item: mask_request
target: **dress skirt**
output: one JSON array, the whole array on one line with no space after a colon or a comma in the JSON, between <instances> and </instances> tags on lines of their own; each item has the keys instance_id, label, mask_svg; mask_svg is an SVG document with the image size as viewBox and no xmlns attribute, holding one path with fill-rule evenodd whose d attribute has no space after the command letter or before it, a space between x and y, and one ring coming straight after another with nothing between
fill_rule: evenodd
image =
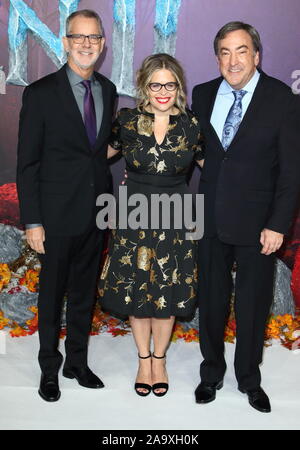
<instances>
[{"instance_id":1,"label":"dress skirt","mask_svg":"<svg viewBox=\"0 0 300 450\"><path fill-rule=\"evenodd\" d=\"M100 302L102 309L120 317L125 318L132 315L141 318L151 317L160 318L167 318L174 316L184 319L192 318L195 310L196 302L197 270L197 241L192 239L189 235L191 228L188 223L184 223L183 204L184 195L189 193L184 175L168 175L140 173L130 170L125 185L128 199L134 194L143 194L142 198L136 195L134 206L125 206L123 200L121 206L128 209L121 211L117 221L118 226L110 232L108 252L103 267L99 283ZM119 220L124 211L127 212L128 223L134 214L138 226L135 230L132 226L121 229ZM170 201L170 209L167 201L159 210L152 205L162 194L167 194L164 198L173 198L174 202Z\"/></svg>"}]
</instances>

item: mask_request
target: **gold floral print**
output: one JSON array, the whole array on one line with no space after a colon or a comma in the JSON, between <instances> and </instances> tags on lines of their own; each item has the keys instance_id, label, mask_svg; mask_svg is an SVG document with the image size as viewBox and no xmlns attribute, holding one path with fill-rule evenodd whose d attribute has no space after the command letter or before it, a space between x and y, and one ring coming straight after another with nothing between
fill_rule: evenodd
<instances>
[{"instance_id":1,"label":"gold floral print","mask_svg":"<svg viewBox=\"0 0 300 450\"><path fill-rule=\"evenodd\" d=\"M126 123L124 126L126 129L134 131L136 130L135 125L135 121L133 120L131 121Z\"/></svg>"},{"instance_id":2,"label":"gold floral print","mask_svg":"<svg viewBox=\"0 0 300 450\"><path fill-rule=\"evenodd\" d=\"M156 301L154 301L155 305L156 303L157 309L162 309L166 307L166 300L164 296L162 296Z\"/></svg>"},{"instance_id":3,"label":"gold floral print","mask_svg":"<svg viewBox=\"0 0 300 450\"><path fill-rule=\"evenodd\" d=\"M191 258L193 257L192 250L191 248L186 254L184 257L184 259Z\"/></svg>"},{"instance_id":4,"label":"gold floral print","mask_svg":"<svg viewBox=\"0 0 300 450\"><path fill-rule=\"evenodd\" d=\"M152 284L157 283L157 274L156 274L154 269L152 267L150 270L150 283Z\"/></svg>"},{"instance_id":5,"label":"gold floral print","mask_svg":"<svg viewBox=\"0 0 300 450\"><path fill-rule=\"evenodd\" d=\"M173 241L173 243L174 245L178 243L181 245L182 245L183 241L183 239L179 239L179 234L177 231L176 236L176 237Z\"/></svg>"},{"instance_id":6,"label":"gold floral print","mask_svg":"<svg viewBox=\"0 0 300 450\"><path fill-rule=\"evenodd\" d=\"M196 266L193 271L193 279L196 283L198 275L198 271L197 266Z\"/></svg>"},{"instance_id":7,"label":"gold floral print","mask_svg":"<svg viewBox=\"0 0 300 450\"><path fill-rule=\"evenodd\" d=\"M138 248L137 263L137 267L142 270L147 271L150 269L150 261L152 257L152 250L149 248L145 246L143 246Z\"/></svg>"},{"instance_id":8,"label":"gold floral print","mask_svg":"<svg viewBox=\"0 0 300 450\"><path fill-rule=\"evenodd\" d=\"M166 171L167 166L164 160L160 161L157 165L156 169L158 173L162 173L162 172Z\"/></svg>"},{"instance_id":9,"label":"gold floral print","mask_svg":"<svg viewBox=\"0 0 300 450\"><path fill-rule=\"evenodd\" d=\"M128 295L126 296L125 297L125 303L127 304L131 302L132 302L132 300L130 296Z\"/></svg>"},{"instance_id":10,"label":"gold floral print","mask_svg":"<svg viewBox=\"0 0 300 450\"><path fill-rule=\"evenodd\" d=\"M172 273L172 282L173 284L177 284L180 283L180 275L182 274L178 273L178 268L175 268Z\"/></svg>"},{"instance_id":11,"label":"gold floral print","mask_svg":"<svg viewBox=\"0 0 300 450\"><path fill-rule=\"evenodd\" d=\"M152 135L153 131L153 123L151 118L145 115L141 114L140 113L137 123L137 130L138 134L143 135L149 137Z\"/></svg>"},{"instance_id":12,"label":"gold floral print","mask_svg":"<svg viewBox=\"0 0 300 450\"><path fill-rule=\"evenodd\" d=\"M178 136L177 139L177 143L178 145L173 147L171 150L171 151L176 153L180 151L188 150L188 145L187 140L185 136Z\"/></svg>"},{"instance_id":13,"label":"gold floral print","mask_svg":"<svg viewBox=\"0 0 300 450\"><path fill-rule=\"evenodd\" d=\"M101 280L105 280L105 279L107 275L110 264L111 257L108 255L106 255L105 261L103 265L103 268L101 274Z\"/></svg>"},{"instance_id":14,"label":"gold floral print","mask_svg":"<svg viewBox=\"0 0 300 450\"><path fill-rule=\"evenodd\" d=\"M132 266L132 262L131 259L132 255L124 255L120 260L119 258L119 262L120 262L124 265L128 265Z\"/></svg>"},{"instance_id":15,"label":"gold floral print","mask_svg":"<svg viewBox=\"0 0 300 450\"><path fill-rule=\"evenodd\" d=\"M158 157L159 155L159 154L156 149L155 147L151 147L147 153L150 154L152 154Z\"/></svg>"},{"instance_id":16,"label":"gold floral print","mask_svg":"<svg viewBox=\"0 0 300 450\"><path fill-rule=\"evenodd\" d=\"M109 252L104 264L99 287L99 294L104 306L113 310L132 314L136 313L140 317L148 317L154 314L155 317L165 317L169 314L187 316L192 313L196 302L196 285L198 280L196 259L198 242L186 239L184 230L143 229L131 230L117 230L112 230ZM194 157L201 160L204 154L201 148L203 139L198 119L188 112L187 115L170 116L170 121L167 133L161 145L157 144L153 130L153 116L141 113L136 109L123 109L120 113L112 131L111 141L116 142L116 148L121 149L126 162L127 169L144 174L157 175L160 179L168 175L172 187L172 175L186 174ZM137 192L144 193L144 186L141 182L140 187L136 186ZM147 185L146 195L151 192L151 185ZM129 188L130 177L127 182Z\"/></svg>"},{"instance_id":17,"label":"gold floral print","mask_svg":"<svg viewBox=\"0 0 300 450\"><path fill-rule=\"evenodd\" d=\"M157 260L158 263L161 268L163 268L164 265L168 262L169 258L169 253L168 255L162 258L158 259Z\"/></svg>"}]
</instances>

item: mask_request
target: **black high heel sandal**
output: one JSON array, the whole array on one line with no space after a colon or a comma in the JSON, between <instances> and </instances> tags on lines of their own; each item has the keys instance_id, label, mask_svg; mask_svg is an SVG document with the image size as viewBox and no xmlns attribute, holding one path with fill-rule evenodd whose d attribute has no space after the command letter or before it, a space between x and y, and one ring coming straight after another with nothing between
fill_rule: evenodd
<instances>
[{"instance_id":1,"label":"black high heel sandal","mask_svg":"<svg viewBox=\"0 0 300 450\"><path fill-rule=\"evenodd\" d=\"M153 394L160 397L165 395L167 392L169 387L168 383L160 382L158 383L153 384L152 388ZM153 352L152 356L157 359L163 359L167 356L165 355L164 355L160 357L156 356ZM165 389L165 391L163 392L155 392L156 389Z\"/></svg>"},{"instance_id":2,"label":"black high heel sandal","mask_svg":"<svg viewBox=\"0 0 300 450\"><path fill-rule=\"evenodd\" d=\"M152 389L152 386L148 384L144 383L138 383L136 382L134 386L134 388L136 392L139 396L145 396L149 395ZM144 357L143 357L138 354L138 357L141 359L147 359L151 357L151 352L148 356ZM147 392L141 392L136 389L146 389L149 391Z\"/></svg>"}]
</instances>

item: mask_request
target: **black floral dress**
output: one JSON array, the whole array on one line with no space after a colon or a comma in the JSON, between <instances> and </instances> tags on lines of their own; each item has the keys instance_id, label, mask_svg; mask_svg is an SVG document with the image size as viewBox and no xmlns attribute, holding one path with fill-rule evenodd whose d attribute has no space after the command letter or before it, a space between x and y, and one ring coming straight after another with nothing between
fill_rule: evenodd
<instances>
[{"instance_id":1,"label":"black floral dress","mask_svg":"<svg viewBox=\"0 0 300 450\"><path fill-rule=\"evenodd\" d=\"M111 231L108 251L99 282L100 303L103 309L124 318L128 316L166 318L174 315L180 318L192 317L195 308L197 277L197 241L187 237L186 233L190 228L174 226L181 213L178 207L170 208L170 225L164 225L163 221L166 208L163 207L162 213L154 225L149 219L148 227L142 225L135 229L129 227L121 229L121 220L117 221L118 226ZM170 116L168 130L161 145L157 144L153 131L154 114L126 108L120 110L112 130L111 147L121 151L126 161L127 179L125 184L127 191L127 197L139 193L148 199L148 211L143 211L141 219L150 218L153 194L179 195L182 199L184 194L189 193L186 182L186 176L194 158L198 160L203 159L204 155L201 145L202 141L198 119L190 112ZM134 209L127 206L128 215Z\"/></svg>"}]
</instances>

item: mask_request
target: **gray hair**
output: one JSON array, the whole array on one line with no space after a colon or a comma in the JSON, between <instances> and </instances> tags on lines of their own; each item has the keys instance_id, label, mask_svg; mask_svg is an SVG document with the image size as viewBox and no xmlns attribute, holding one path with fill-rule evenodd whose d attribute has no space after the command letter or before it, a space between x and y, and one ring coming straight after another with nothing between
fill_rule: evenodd
<instances>
[{"instance_id":1,"label":"gray hair","mask_svg":"<svg viewBox=\"0 0 300 450\"><path fill-rule=\"evenodd\" d=\"M68 34L70 30L71 22L74 18L79 16L82 17L94 19L98 22L101 34L103 31L102 21L100 17L95 11L87 9L82 9L84 10L79 10L74 12L67 17L66 22L66 34Z\"/></svg>"},{"instance_id":2,"label":"gray hair","mask_svg":"<svg viewBox=\"0 0 300 450\"><path fill-rule=\"evenodd\" d=\"M261 50L262 45L261 44L260 36L257 30L252 26L243 22L239 21L232 21L223 26L218 32L214 40L214 47L215 55L218 55L218 49L219 41L225 38L227 34L233 31L242 30L246 31L251 37L255 53Z\"/></svg>"}]
</instances>

